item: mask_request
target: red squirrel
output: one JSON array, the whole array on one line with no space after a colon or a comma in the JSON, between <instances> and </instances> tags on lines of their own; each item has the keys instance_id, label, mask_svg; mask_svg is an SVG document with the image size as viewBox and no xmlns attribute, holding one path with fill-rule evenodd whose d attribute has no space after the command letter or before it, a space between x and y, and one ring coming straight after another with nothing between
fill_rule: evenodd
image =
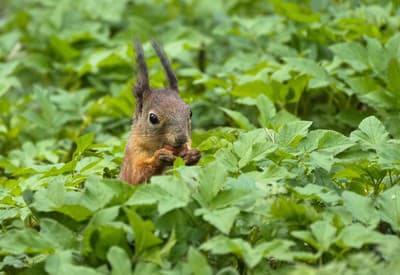
<instances>
[{"instance_id":1,"label":"red squirrel","mask_svg":"<svg viewBox=\"0 0 400 275\"><path fill-rule=\"evenodd\" d=\"M170 87L158 89L151 88L149 82L149 78L142 45L139 41L135 41L136 60L138 65L138 74L137 81L134 87L133 93L136 99L136 108L130 136L126 144L123 163L120 175L121 179L133 185L149 181L151 176L161 174L167 167L171 166L177 157L181 157L184 161L186 165L193 165L197 163L201 157L201 151L195 148L191 148L191 119L192 113L189 107L182 99L179 94L178 83L177 79L163 50L154 40L151 43L160 60Z\"/></svg>"}]
</instances>

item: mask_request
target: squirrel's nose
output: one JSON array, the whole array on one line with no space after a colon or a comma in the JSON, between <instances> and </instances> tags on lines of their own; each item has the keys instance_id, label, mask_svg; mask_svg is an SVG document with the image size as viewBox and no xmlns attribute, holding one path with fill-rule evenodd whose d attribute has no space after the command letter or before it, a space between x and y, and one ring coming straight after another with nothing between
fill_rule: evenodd
<instances>
[{"instance_id":1,"label":"squirrel's nose","mask_svg":"<svg viewBox=\"0 0 400 275\"><path fill-rule=\"evenodd\" d=\"M187 136L183 134L181 134L175 137L175 145L176 147L180 147L186 143L187 141Z\"/></svg>"}]
</instances>

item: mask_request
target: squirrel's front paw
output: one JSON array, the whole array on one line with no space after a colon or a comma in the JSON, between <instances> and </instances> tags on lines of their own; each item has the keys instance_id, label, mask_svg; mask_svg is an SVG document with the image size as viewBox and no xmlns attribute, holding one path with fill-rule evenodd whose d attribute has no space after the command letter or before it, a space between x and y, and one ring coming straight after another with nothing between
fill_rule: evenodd
<instances>
[{"instance_id":1,"label":"squirrel's front paw","mask_svg":"<svg viewBox=\"0 0 400 275\"><path fill-rule=\"evenodd\" d=\"M182 152L180 155L180 157L184 160L186 165L193 165L197 163L200 159L201 158L201 154L200 150L196 149L197 148L193 148Z\"/></svg>"},{"instance_id":2,"label":"squirrel's front paw","mask_svg":"<svg viewBox=\"0 0 400 275\"><path fill-rule=\"evenodd\" d=\"M158 160L164 165L172 165L176 158L176 156L170 151L166 149L159 149L156 153L158 156Z\"/></svg>"}]
</instances>

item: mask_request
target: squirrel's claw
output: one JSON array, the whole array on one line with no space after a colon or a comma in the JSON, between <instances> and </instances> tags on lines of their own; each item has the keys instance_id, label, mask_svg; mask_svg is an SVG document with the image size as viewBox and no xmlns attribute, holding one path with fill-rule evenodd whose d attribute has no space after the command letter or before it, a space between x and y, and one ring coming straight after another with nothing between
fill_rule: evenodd
<instances>
[{"instance_id":1,"label":"squirrel's claw","mask_svg":"<svg viewBox=\"0 0 400 275\"><path fill-rule=\"evenodd\" d=\"M193 149L186 150L180 154L180 157L184 160L186 165L194 165L200 160L201 156L201 151L195 148L191 148Z\"/></svg>"},{"instance_id":2,"label":"squirrel's claw","mask_svg":"<svg viewBox=\"0 0 400 275\"><path fill-rule=\"evenodd\" d=\"M172 165L176 158L176 156L170 151L166 149L161 149L157 151L158 156L158 160L164 165Z\"/></svg>"}]
</instances>

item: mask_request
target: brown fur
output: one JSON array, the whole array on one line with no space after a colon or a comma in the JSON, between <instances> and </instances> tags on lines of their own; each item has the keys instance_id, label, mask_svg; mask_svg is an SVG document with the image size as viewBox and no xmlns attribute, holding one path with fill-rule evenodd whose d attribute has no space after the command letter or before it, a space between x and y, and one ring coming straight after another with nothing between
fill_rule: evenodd
<instances>
[{"instance_id":1,"label":"brown fur","mask_svg":"<svg viewBox=\"0 0 400 275\"><path fill-rule=\"evenodd\" d=\"M160 59L166 74L169 84L169 88L157 89L151 89L149 85L147 69L144 59L143 50L140 43L136 41L136 58L139 65L139 75L135 86L134 93L136 100L136 108L134 121L129 139L126 145L124 159L121 171L120 178L132 184L140 184L138 183L149 181L152 175L161 174L168 166L172 165L177 156L170 150L163 148L166 145L175 148L185 148L185 150L180 150L179 157L182 157L186 165L195 165L201 157L200 150L190 147L191 143L190 135L191 131L190 109L179 96L176 77L159 45L152 41L153 46L157 53ZM156 115L158 123L155 124L151 123L150 114Z\"/></svg>"}]
</instances>

